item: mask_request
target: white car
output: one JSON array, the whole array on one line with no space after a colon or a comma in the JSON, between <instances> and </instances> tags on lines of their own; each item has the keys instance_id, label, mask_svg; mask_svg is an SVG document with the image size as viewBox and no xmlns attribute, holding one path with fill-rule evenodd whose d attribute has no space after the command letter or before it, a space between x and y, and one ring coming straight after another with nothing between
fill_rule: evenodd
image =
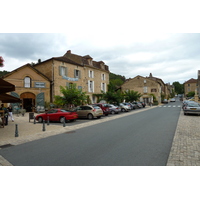
<instances>
[{"instance_id":1,"label":"white car","mask_svg":"<svg viewBox=\"0 0 200 200\"><path fill-rule=\"evenodd\" d=\"M131 110L131 108L123 103L120 103L120 107L122 112L127 112Z\"/></svg>"},{"instance_id":2,"label":"white car","mask_svg":"<svg viewBox=\"0 0 200 200\"><path fill-rule=\"evenodd\" d=\"M174 98L170 99L170 102L176 102L176 100L177 99Z\"/></svg>"}]
</instances>

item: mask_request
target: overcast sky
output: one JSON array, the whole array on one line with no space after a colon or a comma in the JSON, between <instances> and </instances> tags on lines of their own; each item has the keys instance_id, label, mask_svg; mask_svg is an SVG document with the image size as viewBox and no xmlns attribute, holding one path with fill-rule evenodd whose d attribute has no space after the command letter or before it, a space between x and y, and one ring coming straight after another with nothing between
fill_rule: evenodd
<instances>
[{"instance_id":1,"label":"overcast sky","mask_svg":"<svg viewBox=\"0 0 200 200\"><path fill-rule=\"evenodd\" d=\"M122 1L96 1L99 3L90 0L82 1L77 0L69 1L66 6L62 6L63 1L58 0L59 9L55 9L55 4L51 3L48 4L48 11L45 3L36 4L23 2L27 9L24 7L19 10L14 9L21 1L14 2L10 12L14 13L14 17L9 17L6 11L0 15L4 16L4 21L1 27L5 27L4 31L0 33L0 55L5 60L3 70L11 71L27 63L36 62L40 59L43 61L50 58L64 55L68 49L73 53L84 56L89 54L96 61L104 61L109 67L110 72L122 75L128 78L132 78L138 75L147 76L151 73L156 77L161 78L165 83L170 82L171 84L175 81L182 83L192 78L197 78L197 71L200 70L200 34L198 33L197 8L193 3L192 10L188 8L188 4L183 0L180 7L180 1L168 1L168 3L157 1L142 1L138 2L126 0ZM5 7L10 5L5 2Z\"/></svg>"}]
</instances>

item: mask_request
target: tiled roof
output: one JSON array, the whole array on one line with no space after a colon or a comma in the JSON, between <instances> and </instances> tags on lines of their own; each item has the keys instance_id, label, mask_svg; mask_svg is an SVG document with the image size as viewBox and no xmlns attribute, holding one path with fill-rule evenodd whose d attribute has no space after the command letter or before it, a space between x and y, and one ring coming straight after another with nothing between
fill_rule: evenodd
<instances>
[{"instance_id":1,"label":"tiled roof","mask_svg":"<svg viewBox=\"0 0 200 200\"><path fill-rule=\"evenodd\" d=\"M197 79L191 78L191 79L185 82L185 83L189 84L187 83L197 83Z\"/></svg>"}]
</instances>

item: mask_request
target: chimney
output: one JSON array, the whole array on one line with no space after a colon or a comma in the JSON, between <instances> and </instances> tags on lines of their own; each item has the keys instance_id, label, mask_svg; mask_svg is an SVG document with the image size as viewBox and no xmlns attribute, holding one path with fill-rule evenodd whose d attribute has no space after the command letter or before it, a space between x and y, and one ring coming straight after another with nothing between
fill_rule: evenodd
<instances>
[{"instance_id":1,"label":"chimney","mask_svg":"<svg viewBox=\"0 0 200 200\"><path fill-rule=\"evenodd\" d=\"M71 54L71 50L68 50L67 53L70 54Z\"/></svg>"}]
</instances>

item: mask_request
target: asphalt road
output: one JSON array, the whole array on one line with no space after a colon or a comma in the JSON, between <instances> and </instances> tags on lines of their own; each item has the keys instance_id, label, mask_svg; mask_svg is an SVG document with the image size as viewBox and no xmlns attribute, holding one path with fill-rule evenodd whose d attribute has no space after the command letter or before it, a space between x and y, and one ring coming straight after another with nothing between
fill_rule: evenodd
<instances>
[{"instance_id":1,"label":"asphalt road","mask_svg":"<svg viewBox=\"0 0 200 200\"><path fill-rule=\"evenodd\" d=\"M127 116L123 115L123 117L121 118L87 127L75 131L65 133L58 135L11 147L0 150L0 154L12 164L18 166L166 166L176 128L181 109L181 107L176 107L182 102L168 103L165 107L158 107L139 113Z\"/></svg>"}]
</instances>

